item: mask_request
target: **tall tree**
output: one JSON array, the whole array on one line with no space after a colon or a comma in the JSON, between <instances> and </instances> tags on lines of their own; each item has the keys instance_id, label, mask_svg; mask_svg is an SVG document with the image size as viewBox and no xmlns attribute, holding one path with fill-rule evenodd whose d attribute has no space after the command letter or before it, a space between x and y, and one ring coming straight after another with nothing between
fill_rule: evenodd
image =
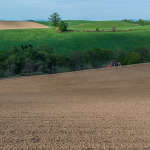
<instances>
[{"instance_id":1,"label":"tall tree","mask_svg":"<svg viewBox=\"0 0 150 150\"><path fill-rule=\"evenodd\" d=\"M83 59L84 55L83 51L76 49L78 50L75 50L71 52L70 53L70 58L72 59L73 63L75 66L75 68L74 69L78 71L82 70L81 69L81 66L84 60Z\"/></svg>"},{"instance_id":2,"label":"tall tree","mask_svg":"<svg viewBox=\"0 0 150 150\"><path fill-rule=\"evenodd\" d=\"M62 19L58 16L61 16L56 12L54 13L52 15L51 14L49 19L48 17L49 20L53 22L52 25L53 26L57 27L59 25L59 21Z\"/></svg>"}]
</instances>

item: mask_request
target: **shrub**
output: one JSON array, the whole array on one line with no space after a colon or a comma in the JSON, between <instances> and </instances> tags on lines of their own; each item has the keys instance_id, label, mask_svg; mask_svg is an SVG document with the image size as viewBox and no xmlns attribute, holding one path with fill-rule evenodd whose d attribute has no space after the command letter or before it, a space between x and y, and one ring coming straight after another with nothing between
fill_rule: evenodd
<instances>
[{"instance_id":1,"label":"shrub","mask_svg":"<svg viewBox=\"0 0 150 150\"><path fill-rule=\"evenodd\" d=\"M117 50L115 54L115 58L119 63L120 61L121 65L124 65L124 60L125 62L126 56L129 54L121 48L117 48Z\"/></svg>"},{"instance_id":2,"label":"shrub","mask_svg":"<svg viewBox=\"0 0 150 150\"><path fill-rule=\"evenodd\" d=\"M96 31L99 31L98 27L97 29L96 27Z\"/></svg>"},{"instance_id":3,"label":"shrub","mask_svg":"<svg viewBox=\"0 0 150 150\"><path fill-rule=\"evenodd\" d=\"M137 52L132 52L134 53L130 53L125 60L124 64L128 65L133 64L137 64L141 62L141 58L139 53Z\"/></svg>"},{"instance_id":4,"label":"shrub","mask_svg":"<svg viewBox=\"0 0 150 150\"><path fill-rule=\"evenodd\" d=\"M61 21L59 26L59 30L62 31L66 31L68 26L68 22L67 24L66 21Z\"/></svg>"},{"instance_id":5,"label":"shrub","mask_svg":"<svg viewBox=\"0 0 150 150\"><path fill-rule=\"evenodd\" d=\"M132 52L138 52L140 55L142 64L143 63L145 63L150 61L150 47L146 47L148 46L144 47L137 47L133 48Z\"/></svg>"},{"instance_id":6,"label":"shrub","mask_svg":"<svg viewBox=\"0 0 150 150\"><path fill-rule=\"evenodd\" d=\"M112 32L115 32L116 31L116 27L114 25L111 29Z\"/></svg>"},{"instance_id":7,"label":"shrub","mask_svg":"<svg viewBox=\"0 0 150 150\"><path fill-rule=\"evenodd\" d=\"M4 64L6 68L6 72L5 70L4 76L9 77L9 76L13 76L15 74L16 62L16 56L15 55L11 55L4 63Z\"/></svg>"}]
</instances>

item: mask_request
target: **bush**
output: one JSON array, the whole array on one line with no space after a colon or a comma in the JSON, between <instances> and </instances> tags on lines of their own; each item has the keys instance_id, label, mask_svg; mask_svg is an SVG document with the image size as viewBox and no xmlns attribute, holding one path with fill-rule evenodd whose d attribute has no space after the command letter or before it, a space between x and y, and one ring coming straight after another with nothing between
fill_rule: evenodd
<instances>
[{"instance_id":1,"label":"bush","mask_svg":"<svg viewBox=\"0 0 150 150\"><path fill-rule=\"evenodd\" d=\"M66 21L61 21L59 26L59 30L62 31L66 31L68 26L68 22L67 24Z\"/></svg>"},{"instance_id":2,"label":"bush","mask_svg":"<svg viewBox=\"0 0 150 150\"><path fill-rule=\"evenodd\" d=\"M98 27L97 29L96 27L96 31L99 31Z\"/></svg>"},{"instance_id":3,"label":"bush","mask_svg":"<svg viewBox=\"0 0 150 150\"><path fill-rule=\"evenodd\" d=\"M132 52L134 53L130 53L125 60L124 64L127 65L133 64L137 64L141 62L141 58L139 53L137 52Z\"/></svg>"},{"instance_id":4,"label":"bush","mask_svg":"<svg viewBox=\"0 0 150 150\"><path fill-rule=\"evenodd\" d=\"M136 47L131 51L134 52L138 52L140 55L142 64L143 63L145 63L150 61L150 47Z\"/></svg>"},{"instance_id":5,"label":"bush","mask_svg":"<svg viewBox=\"0 0 150 150\"><path fill-rule=\"evenodd\" d=\"M58 54L56 57L56 65L60 66L61 67L66 66L66 67L70 66L71 62L70 56L69 58L67 55L63 54Z\"/></svg>"},{"instance_id":6,"label":"bush","mask_svg":"<svg viewBox=\"0 0 150 150\"><path fill-rule=\"evenodd\" d=\"M116 31L116 27L114 25L111 29L112 32L115 32Z\"/></svg>"},{"instance_id":7,"label":"bush","mask_svg":"<svg viewBox=\"0 0 150 150\"><path fill-rule=\"evenodd\" d=\"M4 63L4 64L6 68L6 72L5 70L4 76L7 77L15 75L16 63L16 56L14 55L13 55L9 56L9 57Z\"/></svg>"},{"instance_id":8,"label":"bush","mask_svg":"<svg viewBox=\"0 0 150 150\"><path fill-rule=\"evenodd\" d=\"M124 65L124 62L128 54L128 53L121 48L117 48L117 50L115 54L115 58L119 63L120 61L121 65Z\"/></svg>"},{"instance_id":9,"label":"bush","mask_svg":"<svg viewBox=\"0 0 150 150\"><path fill-rule=\"evenodd\" d=\"M35 63L33 62L34 61L27 58L25 61L25 65L24 69L22 69L21 73L33 73L34 71Z\"/></svg>"}]
</instances>

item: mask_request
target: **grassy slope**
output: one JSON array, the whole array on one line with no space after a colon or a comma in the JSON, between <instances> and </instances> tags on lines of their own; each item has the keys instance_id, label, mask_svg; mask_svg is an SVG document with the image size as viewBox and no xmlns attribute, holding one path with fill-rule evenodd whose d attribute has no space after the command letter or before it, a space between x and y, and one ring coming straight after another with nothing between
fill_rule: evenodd
<instances>
[{"instance_id":1,"label":"grassy slope","mask_svg":"<svg viewBox=\"0 0 150 150\"><path fill-rule=\"evenodd\" d=\"M44 25L52 27L52 22L50 21L31 21L34 22L39 23Z\"/></svg>"},{"instance_id":2,"label":"grassy slope","mask_svg":"<svg viewBox=\"0 0 150 150\"><path fill-rule=\"evenodd\" d=\"M133 28L137 27L137 25L121 21L96 21L98 22L94 21L96 22L83 23L78 25L72 26L70 28L78 30L82 30L86 29L95 30L97 28L99 28L100 30L104 29L102 30L110 30L112 26L113 28L113 26L117 27L117 29Z\"/></svg>"},{"instance_id":3,"label":"grassy slope","mask_svg":"<svg viewBox=\"0 0 150 150\"><path fill-rule=\"evenodd\" d=\"M78 49L83 50L83 51L89 49L98 48L102 48L106 49L108 48L114 51L118 48L122 48L127 51L135 47L136 46L148 46L150 43L150 26L144 26L144 27L137 25L125 22L117 21L84 21L80 20L76 21L70 20L71 21L67 21L69 25L69 30L73 30L75 29L79 30L90 29L94 29L94 31L97 26L100 29L111 29L112 26L116 26L117 28L126 29L132 28L137 30L125 32L92 32L83 32L61 33L57 33L53 30L56 28L34 29L24 29L0 30L0 46L1 44L0 50L10 49L14 47L15 45L19 46L32 43L31 44L35 47L40 44L45 44L50 45L53 49L54 47L55 52L60 53L69 54L70 51ZM39 21L37 22L46 25L51 26L51 22L41 22ZM84 24L85 25L80 25L80 24Z\"/></svg>"},{"instance_id":4,"label":"grassy slope","mask_svg":"<svg viewBox=\"0 0 150 150\"><path fill-rule=\"evenodd\" d=\"M74 26L87 23L93 23L102 22L100 21L93 21L79 20L63 20L66 21L68 23L69 27L72 26ZM52 23L49 21L32 21L35 22L40 23L44 25L46 25L52 27Z\"/></svg>"},{"instance_id":5,"label":"grassy slope","mask_svg":"<svg viewBox=\"0 0 150 150\"><path fill-rule=\"evenodd\" d=\"M74 30L75 29L79 31L84 30L90 29L95 30L97 28L105 30L110 30L113 26L117 27L118 30L121 29L119 30L124 29L129 29L127 28L134 29L145 29L145 26L142 27L136 24L128 23L129 22L117 21L94 21L78 20L65 20L68 24L69 25L68 30L72 30L72 29ZM54 27L50 24L52 23L48 21L43 22L45 21L33 21L44 25L46 25L52 27Z\"/></svg>"}]
</instances>

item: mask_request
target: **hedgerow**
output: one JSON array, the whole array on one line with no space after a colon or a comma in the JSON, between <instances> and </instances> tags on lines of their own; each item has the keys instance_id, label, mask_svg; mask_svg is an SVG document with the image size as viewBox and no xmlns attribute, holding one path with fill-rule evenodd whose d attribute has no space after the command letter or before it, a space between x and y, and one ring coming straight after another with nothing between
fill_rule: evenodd
<instances>
[{"instance_id":1,"label":"hedgerow","mask_svg":"<svg viewBox=\"0 0 150 150\"><path fill-rule=\"evenodd\" d=\"M127 65L148 62L150 62L150 48L148 47L136 47L130 51L126 52L121 49L117 49L116 52L111 51L113 50L107 49L103 49L97 48L89 50L84 51L84 52L78 49L73 51L68 55L55 53L52 48L46 45L40 45L35 48L30 44L29 46L27 45L19 47L15 46L13 50L7 51L0 51L0 78L7 77L18 75L27 75L46 74L50 74L69 71L76 71L88 69L87 65L88 66L91 65L91 68L95 68L106 67L106 64L110 62L111 60L116 59L116 60L121 62L122 65Z\"/></svg>"}]
</instances>

